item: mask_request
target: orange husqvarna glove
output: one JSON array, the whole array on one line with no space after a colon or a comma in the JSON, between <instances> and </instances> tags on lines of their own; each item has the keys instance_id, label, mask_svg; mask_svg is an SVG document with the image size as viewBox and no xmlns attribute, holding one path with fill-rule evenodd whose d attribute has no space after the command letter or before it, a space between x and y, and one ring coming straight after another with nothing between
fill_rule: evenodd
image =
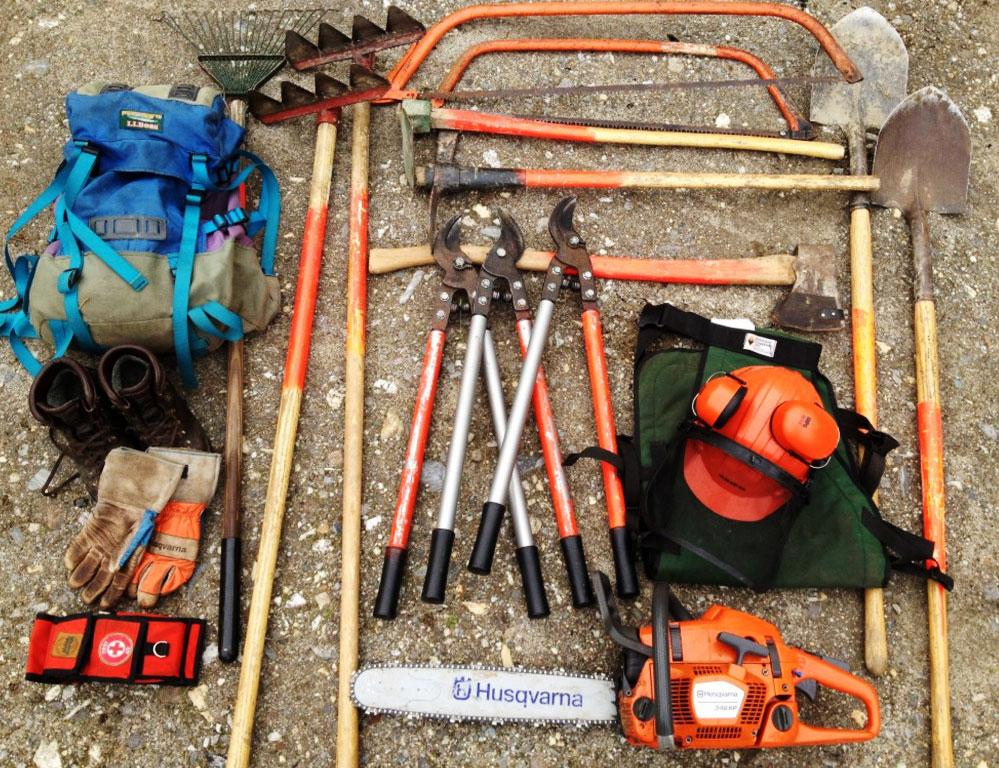
<instances>
[{"instance_id":1,"label":"orange husqvarna glove","mask_svg":"<svg viewBox=\"0 0 999 768\"><path fill-rule=\"evenodd\" d=\"M186 466L185 472L170 500L156 518L153 535L128 588L129 595L136 598L140 607L149 608L155 606L161 595L170 594L189 581L195 569L201 533L201 516L215 494L219 474L221 457L217 454L174 448L150 448L147 453Z\"/></svg>"}]
</instances>

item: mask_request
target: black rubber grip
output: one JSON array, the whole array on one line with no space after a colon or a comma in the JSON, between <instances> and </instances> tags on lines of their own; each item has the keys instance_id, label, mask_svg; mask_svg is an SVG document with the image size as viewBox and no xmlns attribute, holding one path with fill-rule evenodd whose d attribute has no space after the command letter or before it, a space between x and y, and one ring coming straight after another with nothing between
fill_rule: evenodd
<instances>
[{"instance_id":1,"label":"black rubber grip","mask_svg":"<svg viewBox=\"0 0 999 768\"><path fill-rule=\"evenodd\" d=\"M610 528L610 538L614 562L616 581L616 591L619 598L624 599L632 599L638 596L640 591L634 558L632 554L630 538L627 527Z\"/></svg>"},{"instance_id":2,"label":"black rubber grip","mask_svg":"<svg viewBox=\"0 0 999 768\"><path fill-rule=\"evenodd\" d=\"M223 538L221 553L219 608L219 635L218 639L219 657L224 663L230 663L238 659L240 642L241 556L241 542L239 537Z\"/></svg>"},{"instance_id":3,"label":"black rubber grip","mask_svg":"<svg viewBox=\"0 0 999 768\"><path fill-rule=\"evenodd\" d=\"M484 190L514 187L523 187L525 184L523 172L517 169L464 167L443 163L439 163L434 166L416 168L415 173L416 187L427 188L434 186L445 192L454 192L464 190Z\"/></svg>"},{"instance_id":4,"label":"black rubber grip","mask_svg":"<svg viewBox=\"0 0 999 768\"><path fill-rule=\"evenodd\" d=\"M521 575L528 615L532 619L548 617L550 611L543 579L539 554L537 547L533 545L516 549L516 555Z\"/></svg>"},{"instance_id":5,"label":"black rubber grip","mask_svg":"<svg viewBox=\"0 0 999 768\"><path fill-rule=\"evenodd\" d=\"M432 535L427 570L420 600L427 603L440 604L444 602L447 581L452 549L455 535L453 530L434 528Z\"/></svg>"},{"instance_id":6,"label":"black rubber grip","mask_svg":"<svg viewBox=\"0 0 999 768\"><path fill-rule=\"evenodd\" d=\"M486 574L490 573L499 534L505 512L505 505L492 502L486 502L483 507L480 523L468 565L468 570L478 574Z\"/></svg>"},{"instance_id":7,"label":"black rubber grip","mask_svg":"<svg viewBox=\"0 0 999 768\"><path fill-rule=\"evenodd\" d=\"M373 616L380 619L391 620L397 617L399 595L403 577L408 550L394 547L386 547L381 577L373 611Z\"/></svg>"},{"instance_id":8,"label":"black rubber grip","mask_svg":"<svg viewBox=\"0 0 999 768\"><path fill-rule=\"evenodd\" d=\"M578 609L594 605L594 596L588 572L581 536L577 535L564 537L560 541L568 579L573 606Z\"/></svg>"}]
</instances>

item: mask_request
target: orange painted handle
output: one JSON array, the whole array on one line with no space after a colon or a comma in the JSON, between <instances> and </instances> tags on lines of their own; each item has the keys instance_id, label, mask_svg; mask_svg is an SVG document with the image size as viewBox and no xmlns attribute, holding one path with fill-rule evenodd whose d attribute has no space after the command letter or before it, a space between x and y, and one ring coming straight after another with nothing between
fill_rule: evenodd
<instances>
[{"instance_id":1,"label":"orange painted handle","mask_svg":"<svg viewBox=\"0 0 999 768\"><path fill-rule=\"evenodd\" d=\"M396 505L387 546L391 548L407 549L413 514L418 493L424 457L436 395L446 336L445 332L434 329L429 333L417 394L399 487Z\"/></svg>"},{"instance_id":2,"label":"orange painted handle","mask_svg":"<svg viewBox=\"0 0 999 768\"><path fill-rule=\"evenodd\" d=\"M563 455L561 450L558 431L550 400L547 382L542 365L538 371L533 392L533 406L559 534L560 539L579 534L572 498L563 464ZM517 323L517 331L522 355L526 356L531 333L531 320L521 318Z\"/></svg>"},{"instance_id":3,"label":"orange painted handle","mask_svg":"<svg viewBox=\"0 0 999 768\"><path fill-rule=\"evenodd\" d=\"M600 311L590 308L582 313L583 334L593 402L596 428L599 447L616 454L617 446L615 420L604 347ZM621 481L616 469L605 461L601 465L610 529L623 528L626 523L626 505Z\"/></svg>"},{"instance_id":4,"label":"orange painted handle","mask_svg":"<svg viewBox=\"0 0 999 768\"><path fill-rule=\"evenodd\" d=\"M879 733L881 724L879 700L875 688L860 678L820 658L799 649L791 648L797 655L793 667L796 673L800 673L803 680L811 679L816 681L819 685L848 695L862 702L866 710L867 722L863 729L830 728L813 726L799 720L797 733L793 743L797 746L813 746L830 744L864 742L874 738Z\"/></svg>"},{"instance_id":5,"label":"orange painted handle","mask_svg":"<svg viewBox=\"0 0 999 768\"><path fill-rule=\"evenodd\" d=\"M855 82L862 79L862 74L828 30L816 19L803 11L788 5L762 2L744 2L740 0L674 0L670 1L593 2L589 1L486 4L469 6L450 14L427 30L423 37L411 46L390 73L389 78L394 88L403 89L417 70L444 36L457 27L475 20L496 18L558 16L637 15L706 15L753 16L779 18L798 24L812 34L848 82Z\"/></svg>"}]
</instances>

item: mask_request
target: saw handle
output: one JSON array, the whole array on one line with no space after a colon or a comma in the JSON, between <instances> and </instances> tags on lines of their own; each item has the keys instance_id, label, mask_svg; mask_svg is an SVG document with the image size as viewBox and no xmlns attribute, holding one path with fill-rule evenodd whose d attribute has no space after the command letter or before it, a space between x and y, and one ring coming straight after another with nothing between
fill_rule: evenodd
<instances>
[{"instance_id":1,"label":"saw handle","mask_svg":"<svg viewBox=\"0 0 999 768\"><path fill-rule=\"evenodd\" d=\"M799 720L795 745L808 746L867 741L877 736L881 726L879 700L875 689L871 684L831 663L799 649L795 649L798 655L793 667L795 676L800 675L801 680L813 680L820 685L845 694L861 701L865 706L867 717L866 726L862 729L833 728L813 726Z\"/></svg>"}]
</instances>

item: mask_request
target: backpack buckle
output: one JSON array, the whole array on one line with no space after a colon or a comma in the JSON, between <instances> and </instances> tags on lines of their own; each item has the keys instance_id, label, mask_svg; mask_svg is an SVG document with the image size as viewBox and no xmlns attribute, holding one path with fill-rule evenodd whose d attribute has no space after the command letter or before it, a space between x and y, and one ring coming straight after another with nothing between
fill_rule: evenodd
<instances>
[{"instance_id":1,"label":"backpack buckle","mask_svg":"<svg viewBox=\"0 0 999 768\"><path fill-rule=\"evenodd\" d=\"M75 288L79 282L81 275L81 268L72 267L63 271L58 278L58 288L59 292L65 295L71 293Z\"/></svg>"},{"instance_id":2,"label":"backpack buckle","mask_svg":"<svg viewBox=\"0 0 999 768\"><path fill-rule=\"evenodd\" d=\"M188 192L185 197L186 201L189 205L201 205L205 196L205 190L192 188Z\"/></svg>"}]
</instances>

